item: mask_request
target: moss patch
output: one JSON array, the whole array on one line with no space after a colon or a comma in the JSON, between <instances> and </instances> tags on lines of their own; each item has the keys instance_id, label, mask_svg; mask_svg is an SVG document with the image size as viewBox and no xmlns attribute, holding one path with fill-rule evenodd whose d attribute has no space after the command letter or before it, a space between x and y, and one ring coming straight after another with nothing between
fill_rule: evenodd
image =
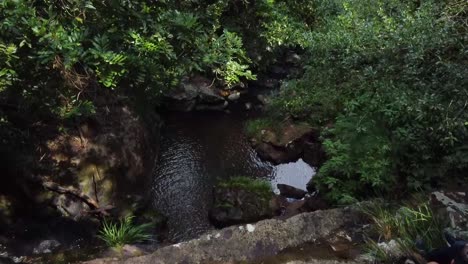
<instances>
[{"instance_id":1,"label":"moss patch","mask_svg":"<svg viewBox=\"0 0 468 264\"><path fill-rule=\"evenodd\" d=\"M223 188L227 188L240 189L257 194L262 198L269 199L272 195L273 191L271 186L269 182L264 180L257 179L253 179L248 177L242 176L239 176L228 179L230 180L223 181L218 184L218 187Z\"/></svg>"},{"instance_id":2,"label":"moss patch","mask_svg":"<svg viewBox=\"0 0 468 264\"><path fill-rule=\"evenodd\" d=\"M248 137L252 138L256 140L270 143L276 146L284 146L291 142L296 140L313 131L314 130L309 124L302 122L295 123L291 122L283 122L279 120L274 119L270 117L265 117L267 118L262 118L248 121L245 126L245 131Z\"/></svg>"},{"instance_id":3,"label":"moss patch","mask_svg":"<svg viewBox=\"0 0 468 264\"><path fill-rule=\"evenodd\" d=\"M261 138L261 131L263 130L267 130L275 132L277 132L281 126L281 121L268 117L263 117L265 118L260 118L247 121L246 125L245 126L245 133L246 133L248 137L259 139Z\"/></svg>"}]
</instances>

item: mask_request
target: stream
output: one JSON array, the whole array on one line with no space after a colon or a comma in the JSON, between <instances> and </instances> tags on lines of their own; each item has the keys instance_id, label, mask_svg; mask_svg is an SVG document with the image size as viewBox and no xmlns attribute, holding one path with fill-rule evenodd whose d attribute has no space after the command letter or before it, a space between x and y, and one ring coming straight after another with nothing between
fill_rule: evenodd
<instances>
[{"instance_id":1,"label":"stream","mask_svg":"<svg viewBox=\"0 0 468 264\"><path fill-rule=\"evenodd\" d=\"M196 112L171 114L167 116L162 135L160 156L154 174L154 178L152 187L154 208L168 217L169 240L176 242L193 238L213 228L208 221L208 213L212 200L212 187L218 180L236 176L246 176L269 181L276 192L276 183L282 183L305 189L306 184L316 171L302 160L286 164L276 165L260 160L243 132L245 121L255 116L255 112L241 111L233 111L233 113L215 112Z\"/></svg>"},{"instance_id":2,"label":"stream","mask_svg":"<svg viewBox=\"0 0 468 264\"><path fill-rule=\"evenodd\" d=\"M167 217L167 234L163 235L164 243L175 243L194 238L214 228L209 222L208 213L213 199L212 195L213 187L217 181L236 176L245 176L269 181L274 191L278 192L275 184L282 183L303 189L316 171L302 160L286 164L276 165L260 160L244 133L244 126L246 121L257 116L257 112L236 109L231 112L204 112L170 113L165 116L160 144L160 153L154 170L151 188L153 208ZM26 215L24 219L32 219L27 222L18 221L15 225L25 228L13 241L6 238L16 236L7 232L6 236L0 236L0 263L13 263L12 256L26 256L18 258L18 262L31 263L72 263L76 261L102 256L106 249L95 236L96 230L87 227L87 223L79 223L59 217L47 216L40 218ZM63 250L51 254L31 255L33 248L45 239L55 239L63 243ZM9 251L2 247L9 241Z\"/></svg>"}]
</instances>

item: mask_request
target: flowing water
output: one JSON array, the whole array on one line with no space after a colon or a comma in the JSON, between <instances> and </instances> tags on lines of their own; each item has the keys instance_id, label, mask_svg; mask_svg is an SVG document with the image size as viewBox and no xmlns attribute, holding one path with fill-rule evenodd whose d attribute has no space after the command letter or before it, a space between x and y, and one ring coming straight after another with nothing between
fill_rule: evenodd
<instances>
[{"instance_id":1,"label":"flowing water","mask_svg":"<svg viewBox=\"0 0 468 264\"><path fill-rule=\"evenodd\" d=\"M169 239L175 242L196 237L212 228L208 220L208 213L212 200L212 188L217 180L237 176L246 176L263 179L270 181L275 190L277 183L285 183L303 189L315 172L310 166L301 160L294 162L275 166L259 159L243 132L244 122L254 114L250 112L233 113L207 112L198 113L194 112L173 114L167 117L162 139L160 157L154 173L153 189L154 201L154 207L168 217L169 233Z\"/></svg>"}]
</instances>

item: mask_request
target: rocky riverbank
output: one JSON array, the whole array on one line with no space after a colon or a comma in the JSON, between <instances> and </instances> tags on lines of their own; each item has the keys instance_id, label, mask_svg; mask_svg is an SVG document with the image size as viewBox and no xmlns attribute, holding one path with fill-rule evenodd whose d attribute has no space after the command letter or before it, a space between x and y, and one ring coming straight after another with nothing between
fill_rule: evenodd
<instances>
[{"instance_id":1,"label":"rocky riverbank","mask_svg":"<svg viewBox=\"0 0 468 264\"><path fill-rule=\"evenodd\" d=\"M373 204L373 201L349 207L332 209L299 214L286 219L270 219L252 223L228 227L202 235L199 238L160 248L152 253L144 255L140 252L137 257L97 259L83 263L90 264L107 264L112 263L133 264L156 263L160 264L175 263L273 263L380 263L375 255L370 254L365 244L375 231L373 223L363 209ZM457 239L466 239L466 225L468 220L466 193L440 192L431 193L431 207L440 219L447 220L448 231ZM395 261L391 263L424 263L421 255L408 255L395 240L374 244Z\"/></svg>"},{"instance_id":2,"label":"rocky riverbank","mask_svg":"<svg viewBox=\"0 0 468 264\"><path fill-rule=\"evenodd\" d=\"M51 118L30 127L31 140L35 147L29 151L23 151L20 156L29 161L23 168L6 169L0 193L0 247L2 255L11 258L15 256L33 255L70 250L95 244L95 235L101 218L106 217L119 217L129 214L143 214L148 203L149 185L158 150L159 129L161 122L156 114L148 114L148 123L135 111L134 104L111 93L102 90L100 94L96 95L93 102L95 114L84 118L76 118L62 123ZM17 167L14 163L9 165Z\"/></svg>"},{"instance_id":3,"label":"rocky riverbank","mask_svg":"<svg viewBox=\"0 0 468 264\"><path fill-rule=\"evenodd\" d=\"M348 259L349 263L364 263L355 261L359 254L354 249L353 245L359 242L358 230L362 229L365 221L359 213L353 208L345 208L343 209L334 209L301 214L285 220L270 219L250 224L230 227L206 234L197 239L162 248L149 255L124 260L112 259L99 259L84 263L90 264L125 263L129 264L138 263L231 263L253 263L279 254L285 250L307 245L309 243L316 243L320 242L333 252L330 256L325 256L322 263L341 263Z\"/></svg>"}]
</instances>

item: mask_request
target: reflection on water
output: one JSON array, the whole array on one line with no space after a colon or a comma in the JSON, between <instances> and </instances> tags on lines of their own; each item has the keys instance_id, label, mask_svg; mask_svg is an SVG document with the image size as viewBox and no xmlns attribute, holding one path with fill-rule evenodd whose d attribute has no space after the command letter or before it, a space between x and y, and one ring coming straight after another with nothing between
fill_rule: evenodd
<instances>
[{"instance_id":1,"label":"reflection on water","mask_svg":"<svg viewBox=\"0 0 468 264\"><path fill-rule=\"evenodd\" d=\"M212 228L208 220L208 211L211 205L212 197L212 186L217 180L234 176L247 176L266 179L272 182L274 189L277 183L284 183L304 189L307 182L315 172L311 167L301 160L291 163L275 166L267 162L261 161L250 146L248 140L243 133L243 124L247 117L232 114L212 113L193 113L175 114L168 117L161 144L161 154L155 171L153 184L154 206L169 218L169 238L175 241L193 238Z\"/></svg>"},{"instance_id":2,"label":"reflection on water","mask_svg":"<svg viewBox=\"0 0 468 264\"><path fill-rule=\"evenodd\" d=\"M276 184L281 183L290 185L301 189L305 189L306 184L315 173L315 169L311 167L300 158L298 161L285 164L282 164L275 166L269 178L276 192Z\"/></svg>"}]
</instances>

